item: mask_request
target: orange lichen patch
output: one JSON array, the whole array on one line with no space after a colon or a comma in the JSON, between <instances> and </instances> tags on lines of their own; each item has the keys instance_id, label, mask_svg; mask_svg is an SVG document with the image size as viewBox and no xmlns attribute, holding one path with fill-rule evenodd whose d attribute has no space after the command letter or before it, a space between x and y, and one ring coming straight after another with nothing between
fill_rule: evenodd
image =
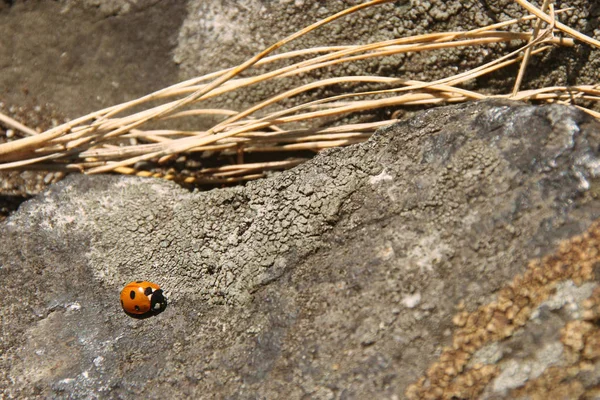
<instances>
[{"instance_id":1,"label":"orange lichen patch","mask_svg":"<svg viewBox=\"0 0 600 400\"><path fill-rule=\"evenodd\" d=\"M568 322L561 331L561 342L568 348L576 353L580 353L586 345L586 337L595 329L594 325L588 322L576 320Z\"/></svg>"},{"instance_id":2,"label":"orange lichen patch","mask_svg":"<svg viewBox=\"0 0 600 400\"><path fill-rule=\"evenodd\" d=\"M582 398L586 391L582 382L575 378L580 369L576 367L567 368L555 367L550 367L536 379L528 382L522 387L511 391L509 398L525 398L533 400L564 399L577 399Z\"/></svg>"},{"instance_id":3,"label":"orange lichen patch","mask_svg":"<svg viewBox=\"0 0 600 400\"><path fill-rule=\"evenodd\" d=\"M595 361L600 359L600 329L595 325L591 323L583 321L570 321L561 331L561 340L571 351L584 360Z\"/></svg>"},{"instance_id":4,"label":"orange lichen patch","mask_svg":"<svg viewBox=\"0 0 600 400\"><path fill-rule=\"evenodd\" d=\"M596 321L600 320L600 286L595 288L591 296L583 302L584 313L583 314L583 319L589 321Z\"/></svg>"},{"instance_id":5,"label":"orange lichen patch","mask_svg":"<svg viewBox=\"0 0 600 400\"><path fill-rule=\"evenodd\" d=\"M599 398L600 398L600 387L593 387L593 388L586 390L585 394L579 398L582 400L595 400Z\"/></svg>"},{"instance_id":6,"label":"orange lichen patch","mask_svg":"<svg viewBox=\"0 0 600 400\"><path fill-rule=\"evenodd\" d=\"M479 393L481 393L488 383L497 375L499 371L498 367L491 365L478 365L457 376L444 391L444 397L458 399L469 399L476 398Z\"/></svg>"},{"instance_id":7,"label":"orange lichen patch","mask_svg":"<svg viewBox=\"0 0 600 400\"><path fill-rule=\"evenodd\" d=\"M412 385L408 390L406 394L408 398L416 398L430 400L442 398L457 399L461 399L476 398L478 394L482 392L486 385L500 372L496 366L488 365L478 365L459 375L444 388L440 387L433 388L426 392L420 392L418 386ZM424 383L425 378L421 378L420 384ZM452 374L452 371L448 371L449 375Z\"/></svg>"},{"instance_id":8,"label":"orange lichen patch","mask_svg":"<svg viewBox=\"0 0 600 400\"><path fill-rule=\"evenodd\" d=\"M525 273L516 276L513 281L499 291L496 300L470 313L462 311L454 316L453 322L457 328L453 336L452 346L444 349L440 357L417 382L409 386L405 395L410 399L444 398L461 397L458 393L467 393L470 398L478 396L497 372L497 367L489 366L481 376L474 373L475 367L467 368L468 363L475 352L487 344L505 339L527 323L534 309L550 296L560 281L571 280L579 285L594 278L593 266L600 261L600 220L593 223L585 233L562 242L554 254L530 262ZM592 334L587 325L573 326L563 331L563 343L578 351L583 351L586 358L595 358L600 356L600 335ZM600 289L597 289L587 302L585 314L588 319L600 319ZM579 387L572 382L563 384L565 389L575 390ZM586 333L577 334L577 329L583 329ZM480 379L476 384L471 381L475 378ZM542 381L542 376L533 382ZM484 368L478 368L479 374Z\"/></svg>"},{"instance_id":9,"label":"orange lichen patch","mask_svg":"<svg viewBox=\"0 0 600 400\"><path fill-rule=\"evenodd\" d=\"M600 357L600 330L595 329L595 331L586 337L585 346L582 354L586 359L593 360L598 360Z\"/></svg>"},{"instance_id":10,"label":"orange lichen patch","mask_svg":"<svg viewBox=\"0 0 600 400\"><path fill-rule=\"evenodd\" d=\"M586 388L579 379L579 373L587 371L591 371L595 369L594 363L600 359L600 326L587 321L576 320L567 322L561 330L560 340L565 345L565 365L550 367L538 378L528 382L522 387L512 391L510 397L515 398L519 397L544 400L551 398L570 398L593 399L600 397L600 388L596 387ZM590 320L598 320L600 305L600 288L596 288L590 297L582 302L584 309L583 318Z\"/></svg>"}]
</instances>

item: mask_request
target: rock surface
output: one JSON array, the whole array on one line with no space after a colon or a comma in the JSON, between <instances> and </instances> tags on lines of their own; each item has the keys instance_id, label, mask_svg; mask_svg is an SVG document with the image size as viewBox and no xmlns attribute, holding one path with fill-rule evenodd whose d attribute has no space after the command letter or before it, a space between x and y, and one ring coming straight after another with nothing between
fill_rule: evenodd
<instances>
[{"instance_id":1,"label":"rock surface","mask_svg":"<svg viewBox=\"0 0 600 400\"><path fill-rule=\"evenodd\" d=\"M178 30L186 14L184 0L146 0L140 1L118 0L95 0L35 1L12 0L0 2L0 34L4 39L0 51L0 91L2 95L0 101L11 107L27 106L32 107L50 103L59 114L73 118L141 96L177 82L177 66L172 60L172 52L177 42ZM18 113L9 112L13 116L35 128L34 121L20 118Z\"/></svg>"},{"instance_id":2,"label":"rock surface","mask_svg":"<svg viewBox=\"0 0 600 400\"><path fill-rule=\"evenodd\" d=\"M600 331L594 322L600 317L600 291L595 274L600 238L598 189L600 125L576 109L556 105L537 107L499 100L434 109L381 131L365 144L326 151L302 166L244 186L191 193L167 181L115 176L71 176L20 207L0 228L1 333L0 340L0 390L7 397L113 398L139 396L146 398L433 398L527 398L530 394L591 393L600 382ZM140 278L157 282L165 289L171 303L163 314L137 321L123 314L117 298L123 284Z\"/></svg>"},{"instance_id":3,"label":"rock surface","mask_svg":"<svg viewBox=\"0 0 600 400\"><path fill-rule=\"evenodd\" d=\"M72 0L51 1L0 0L0 36L6 38L0 47L0 112L40 131L99 109L134 99L186 79L234 66L248 59L280 39L327 16L361 2L354 0L278 0L215 1L195 0ZM401 0L373 7L339 20L286 45L281 51L332 45L361 44L432 32L463 31L523 16L524 10L514 2L503 0ZM465 71L495 59L497 55L515 48L513 44L496 44L489 48L476 46L358 61L310 72L299 77L282 78L214 98L208 106L241 110L274 94L313 80L344 75L386 75L405 79L434 80ZM580 43L572 47L555 47L542 57L532 57L522 87L526 89L562 85L596 84L600 52ZM26 198L38 193L51 182L61 179L63 175L44 171L0 172L0 221ZM592 37L600 38L598 2L589 0L572 0L567 4L573 9L559 16L560 21ZM514 68L464 83L466 88L491 93L508 93L512 88L516 72ZM217 123L221 119L207 118L170 122L170 128L201 130ZM286 106L348 89L335 86L304 93L282 105ZM363 113L350 117L349 122L364 122L379 118L389 118L392 112L410 116L414 109L385 110L376 116ZM0 123L0 143L15 131Z\"/></svg>"}]
</instances>

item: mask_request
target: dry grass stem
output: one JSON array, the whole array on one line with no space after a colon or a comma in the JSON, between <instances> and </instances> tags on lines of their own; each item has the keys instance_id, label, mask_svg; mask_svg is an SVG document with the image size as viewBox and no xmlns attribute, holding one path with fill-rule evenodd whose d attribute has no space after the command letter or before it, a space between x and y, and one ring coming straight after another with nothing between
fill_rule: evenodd
<instances>
[{"instance_id":1,"label":"dry grass stem","mask_svg":"<svg viewBox=\"0 0 600 400\"><path fill-rule=\"evenodd\" d=\"M522 62L517 76L512 94L514 96L518 93L522 80L524 76L528 61L531 55L532 47L530 47L525 50ZM542 20L538 19L535 24L532 34L532 40L537 38L542 25ZM544 0L541 10L544 12L551 5L549 0ZM554 15L552 15L553 22L551 25L554 30Z\"/></svg>"},{"instance_id":2,"label":"dry grass stem","mask_svg":"<svg viewBox=\"0 0 600 400\"><path fill-rule=\"evenodd\" d=\"M305 161L306 157L288 158L289 152L317 152L328 147L349 145L367 140L378 127L393 123L394 119L380 117L370 122L353 122L353 115L371 112L373 116L393 113L401 107L446 104L496 97L527 101L573 104L598 119L599 113L583 106L600 100L599 85L559 86L520 91L528 62L556 46L573 46L575 39L599 48L599 42L559 22L558 17L569 9L554 10L551 0L545 0L540 9L525 0L514 0L532 15L463 32L431 33L361 45L329 46L274 53L291 41L338 19L366 8L389 2L391 0L375 0L354 6L315 23L281 40L238 66L191 79L142 97L92 113L42 133L38 133L0 113L0 122L23 133L26 137L0 144L0 169L42 169L91 173L112 172L131 175L160 177L192 184L225 184L242 182L263 177L267 171L286 169ZM407 54L435 52L455 48L484 48L501 43L522 43L520 47L478 67L433 81L423 81L395 76L338 76L309 82L284 91L242 110L210 107L208 101L238 90L281 79L308 75L312 71L334 68L338 65ZM496 72L516 63L521 63L513 86L504 93L488 93L466 89L462 84ZM168 163L197 158L199 153L204 157L211 156L220 165L212 167L168 169ZM181 121L198 121L199 117L218 121L206 129L188 130L168 128ZM298 100L310 93L329 88L341 89L342 94L306 101ZM245 154L268 153L281 160L263 162L244 162ZM533 22L532 32L514 32L514 27ZM254 66L261 66L259 74Z\"/></svg>"}]
</instances>

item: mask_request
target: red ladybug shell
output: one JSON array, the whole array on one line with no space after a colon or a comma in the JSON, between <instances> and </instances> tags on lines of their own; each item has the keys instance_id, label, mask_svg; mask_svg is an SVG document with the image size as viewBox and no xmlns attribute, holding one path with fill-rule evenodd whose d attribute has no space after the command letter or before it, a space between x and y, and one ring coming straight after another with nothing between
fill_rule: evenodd
<instances>
[{"instance_id":1,"label":"red ladybug shell","mask_svg":"<svg viewBox=\"0 0 600 400\"><path fill-rule=\"evenodd\" d=\"M159 285L146 281L135 281L127 284L121 292L120 297L121 304L125 312L130 314L141 315L151 312L156 313L163 311L166 306L166 300L164 297L163 292Z\"/></svg>"}]
</instances>

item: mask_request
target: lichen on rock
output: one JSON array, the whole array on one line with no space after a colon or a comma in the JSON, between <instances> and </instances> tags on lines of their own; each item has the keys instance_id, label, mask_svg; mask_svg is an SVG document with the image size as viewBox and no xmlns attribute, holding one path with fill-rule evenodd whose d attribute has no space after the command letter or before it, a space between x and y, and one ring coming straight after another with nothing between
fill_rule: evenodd
<instances>
[{"instance_id":1,"label":"lichen on rock","mask_svg":"<svg viewBox=\"0 0 600 400\"><path fill-rule=\"evenodd\" d=\"M297 168L239 187L192 193L166 181L119 176L71 176L20 207L0 228L0 279L3 283L0 334L0 389L9 396L85 397L94 392L113 397L248 397L420 397L529 396L555 389L591 393L600 380L596 365L598 358L596 267L599 208L596 165L600 140L599 124L576 109L558 105L538 107L507 101L487 101L433 109L380 131L364 144L329 150ZM169 298L169 306L160 316L134 321L122 312L118 299L122 285L138 278L159 283ZM537 371L507 379L510 371L525 371L527 365Z\"/></svg>"}]
</instances>

